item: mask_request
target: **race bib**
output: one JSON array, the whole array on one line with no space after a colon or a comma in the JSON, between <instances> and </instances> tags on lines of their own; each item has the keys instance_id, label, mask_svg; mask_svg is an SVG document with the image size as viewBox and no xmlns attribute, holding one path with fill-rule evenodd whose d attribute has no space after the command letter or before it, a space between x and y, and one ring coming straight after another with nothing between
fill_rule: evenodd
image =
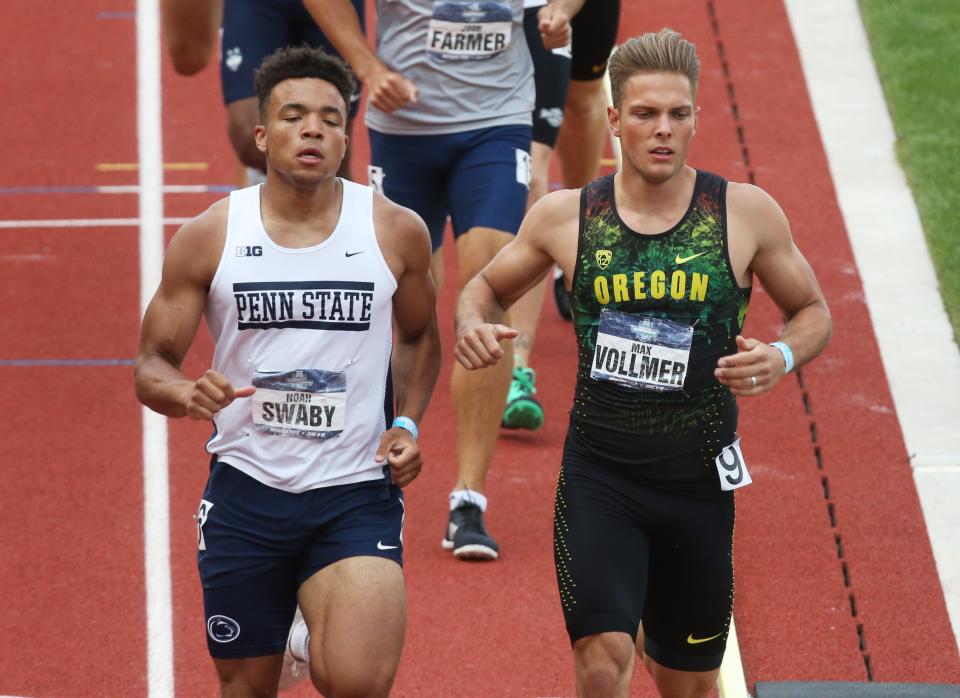
<instances>
[{"instance_id":1,"label":"race bib","mask_svg":"<svg viewBox=\"0 0 960 698\"><path fill-rule=\"evenodd\" d=\"M385 174L381 166L368 165L368 180L371 188L378 193L382 194L384 193L383 182Z\"/></svg>"},{"instance_id":2,"label":"race bib","mask_svg":"<svg viewBox=\"0 0 960 698\"><path fill-rule=\"evenodd\" d=\"M311 369L300 369L284 372L255 372L252 383L257 389L251 398L254 427L261 432L281 436L309 439L326 439L339 436L344 430L346 402L346 377L345 373Z\"/></svg>"},{"instance_id":3,"label":"race bib","mask_svg":"<svg viewBox=\"0 0 960 698\"><path fill-rule=\"evenodd\" d=\"M502 2L449 2L439 1L434 3L433 12L428 28L426 47L429 57L434 60L450 61L487 60L507 49L511 43L513 16L509 4Z\"/></svg>"},{"instance_id":4,"label":"race bib","mask_svg":"<svg viewBox=\"0 0 960 698\"><path fill-rule=\"evenodd\" d=\"M515 149L516 161L516 181L529 189L530 182L532 178L532 167L530 154L520 148Z\"/></svg>"},{"instance_id":5,"label":"race bib","mask_svg":"<svg viewBox=\"0 0 960 698\"><path fill-rule=\"evenodd\" d=\"M724 448L716 458L715 463L720 479L720 484L723 491L734 490L751 484L752 480L747 469L740 446L740 440L738 436L732 444Z\"/></svg>"},{"instance_id":6,"label":"race bib","mask_svg":"<svg viewBox=\"0 0 960 698\"><path fill-rule=\"evenodd\" d=\"M689 355L693 334L693 327L665 319L635 316L610 309L602 309L590 375L592 379L610 381L633 389L660 391L675 391L682 390L689 363Z\"/></svg>"}]
</instances>

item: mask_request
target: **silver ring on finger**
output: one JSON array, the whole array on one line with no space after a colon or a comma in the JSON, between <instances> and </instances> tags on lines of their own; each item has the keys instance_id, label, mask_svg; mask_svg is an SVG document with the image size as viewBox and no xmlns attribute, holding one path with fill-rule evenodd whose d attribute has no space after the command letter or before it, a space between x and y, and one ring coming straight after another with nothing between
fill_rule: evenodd
<instances>
[{"instance_id":1,"label":"silver ring on finger","mask_svg":"<svg viewBox=\"0 0 960 698\"><path fill-rule=\"evenodd\" d=\"M752 387L756 387L758 383L756 376L751 376L751 379Z\"/></svg>"}]
</instances>

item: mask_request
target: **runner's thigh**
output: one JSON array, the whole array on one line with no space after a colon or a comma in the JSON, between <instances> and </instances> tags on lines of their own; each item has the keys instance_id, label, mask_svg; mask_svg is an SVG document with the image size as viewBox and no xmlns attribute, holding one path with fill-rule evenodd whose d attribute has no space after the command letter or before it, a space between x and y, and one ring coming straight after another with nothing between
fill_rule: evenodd
<instances>
[{"instance_id":1,"label":"runner's thigh","mask_svg":"<svg viewBox=\"0 0 960 698\"><path fill-rule=\"evenodd\" d=\"M460 153L453 167L448 186L448 200L454 235L458 237L474 228L489 228L515 235L525 212L530 176L530 159L531 127L524 125L507 125L475 130L458 134L460 141Z\"/></svg>"},{"instance_id":2,"label":"runner's thigh","mask_svg":"<svg viewBox=\"0 0 960 698\"><path fill-rule=\"evenodd\" d=\"M645 639L644 650L655 661L668 668L686 671L708 671L718 668L721 664L733 606L733 537L735 513L733 492L718 492L714 495L695 497L664 493L656 502L660 508L658 533L651 541L650 577L643 621Z\"/></svg>"},{"instance_id":3,"label":"runner's thigh","mask_svg":"<svg viewBox=\"0 0 960 698\"><path fill-rule=\"evenodd\" d=\"M556 575L566 624L571 643L583 637L608 632L624 632L636 639L646 593L649 547L647 533L639 522L633 502L623 491L632 484L614 476L592 462L591 456L568 435L556 493L554 527L554 547Z\"/></svg>"}]
</instances>

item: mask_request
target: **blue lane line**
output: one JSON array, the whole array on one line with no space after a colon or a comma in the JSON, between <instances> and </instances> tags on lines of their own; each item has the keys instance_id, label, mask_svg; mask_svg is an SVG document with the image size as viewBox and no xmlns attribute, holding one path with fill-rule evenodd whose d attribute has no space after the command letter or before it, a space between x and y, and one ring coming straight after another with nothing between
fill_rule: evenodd
<instances>
[{"instance_id":1,"label":"blue lane line","mask_svg":"<svg viewBox=\"0 0 960 698\"><path fill-rule=\"evenodd\" d=\"M13 187L0 187L0 195L39 194L66 193L102 193L103 187L97 186L15 186ZM238 188L232 185L205 185L200 193L208 192L211 193L228 193Z\"/></svg>"},{"instance_id":2,"label":"blue lane line","mask_svg":"<svg viewBox=\"0 0 960 698\"><path fill-rule=\"evenodd\" d=\"M0 359L0 367L6 366L15 367L62 366L132 366L135 362L131 359Z\"/></svg>"},{"instance_id":3,"label":"blue lane line","mask_svg":"<svg viewBox=\"0 0 960 698\"><path fill-rule=\"evenodd\" d=\"M135 19L136 13L132 11L102 11L98 13L98 19Z\"/></svg>"}]
</instances>

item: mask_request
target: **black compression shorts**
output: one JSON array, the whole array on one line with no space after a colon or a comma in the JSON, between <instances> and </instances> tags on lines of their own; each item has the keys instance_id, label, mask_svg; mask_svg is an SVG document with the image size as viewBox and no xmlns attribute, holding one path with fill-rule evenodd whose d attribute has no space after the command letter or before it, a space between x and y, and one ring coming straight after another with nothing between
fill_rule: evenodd
<instances>
[{"instance_id":1,"label":"black compression shorts","mask_svg":"<svg viewBox=\"0 0 960 698\"><path fill-rule=\"evenodd\" d=\"M570 47L551 51L545 49L538 27L538 12L541 7L525 9L524 26L529 51L533 62L536 98L533 114L532 141L554 147L562 123L571 70Z\"/></svg>"},{"instance_id":2,"label":"black compression shorts","mask_svg":"<svg viewBox=\"0 0 960 698\"><path fill-rule=\"evenodd\" d=\"M604 74L609 56L615 44L618 30L620 10L620 0L586 0L583 6L571 22L573 36L572 43L572 59L571 80L586 81L600 79Z\"/></svg>"},{"instance_id":3,"label":"black compression shorts","mask_svg":"<svg viewBox=\"0 0 960 698\"><path fill-rule=\"evenodd\" d=\"M645 653L662 666L683 671L709 671L720 667L732 613L734 497L731 491L693 497L652 488L624 475L624 466L599 461L572 433L567 435L555 501L554 538L555 569L567 630L572 643L583 637L608 632L624 632L635 640L642 620Z\"/></svg>"}]
</instances>

